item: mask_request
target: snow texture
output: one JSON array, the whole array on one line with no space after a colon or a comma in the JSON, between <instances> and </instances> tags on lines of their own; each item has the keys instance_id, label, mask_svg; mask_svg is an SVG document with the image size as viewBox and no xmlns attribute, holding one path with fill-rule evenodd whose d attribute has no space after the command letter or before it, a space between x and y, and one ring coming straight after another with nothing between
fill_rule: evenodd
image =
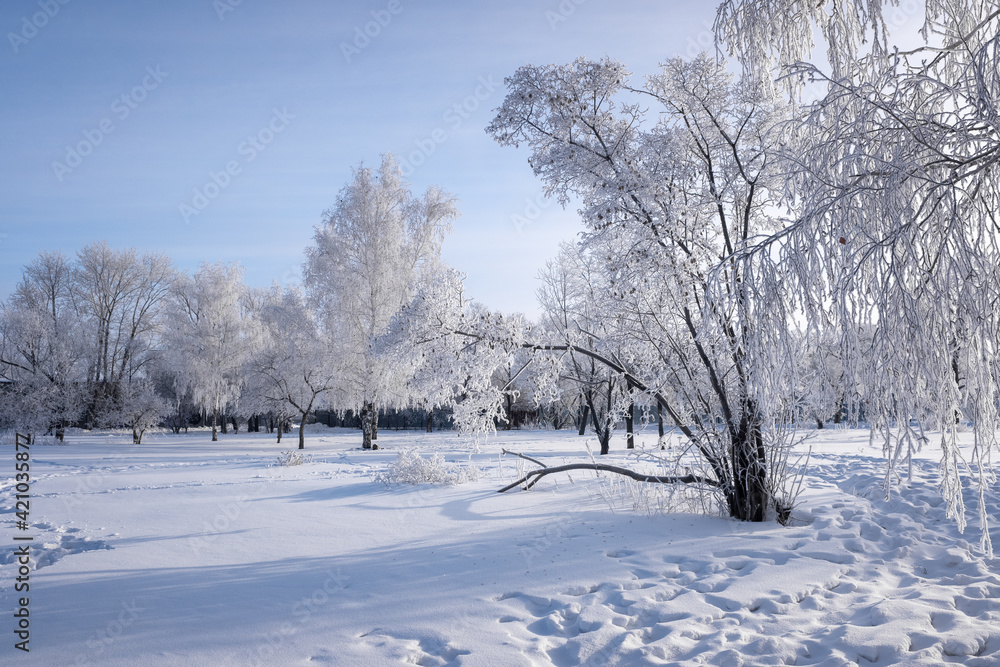
<instances>
[{"instance_id":1,"label":"snow texture","mask_svg":"<svg viewBox=\"0 0 1000 667\"><path fill-rule=\"evenodd\" d=\"M214 445L207 430L178 436L153 432L137 447L128 435L68 432L66 445L32 447L34 563L31 581L31 654L21 657L8 641L0 650L0 662L37 665L634 665L639 664L706 665L996 665L1000 660L1000 560L977 556L945 515L935 459L916 458L912 476L886 500L884 462L862 431L825 431L813 440L813 458L804 492L788 527L679 513L649 516L607 503L606 479L583 473L549 476L529 492L495 493L500 484L514 480L518 458L499 456L500 447L523 452L551 464L587 459L583 438L567 432L512 432L500 434L470 457L467 442L453 434L379 433L379 451L360 451L358 432L317 426L307 445L313 462L295 467L273 466L278 447L265 435L224 436ZM410 447L455 467L477 466L480 477L460 485L405 484L388 487L373 480ZM8 546L14 531L11 456L3 456L0 498ZM0 610L14 609L12 569L4 566ZM616 436L608 463L633 464ZM994 489L986 489L988 511L996 517L1000 503ZM656 436L640 434L640 445L653 446ZM0 563L11 564L10 547L3 547ZM979 490L967 485L968 503Z\"/></svg>"}]
</instances>

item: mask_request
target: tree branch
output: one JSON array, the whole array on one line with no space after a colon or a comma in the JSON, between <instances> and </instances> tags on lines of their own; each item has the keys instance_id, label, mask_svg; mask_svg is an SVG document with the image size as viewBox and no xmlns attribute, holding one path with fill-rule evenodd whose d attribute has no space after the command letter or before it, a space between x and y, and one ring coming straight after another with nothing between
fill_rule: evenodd
<instances>
[{"instance_id":1,"label":"tree branch","mask_svg":"<svg viewBox=\"0 0 1000 667\"><path fill-rule=\"evenodd\" d=\"M517 481L498 490L498 493L503 493L525 482L534 477L532 481L525 486L525 490L529 489L543 477L553 473L575 470L590 470L611 472L622 475L641 482L671 484L675 483L694 484L703 484L719 488L720 482L710 478L696 475L670 476L646 475L620 467L596 463L577 463L553 467L544 467L530 472Z\"/></svg>"},{"instance_id":2,"label":"tree branch","mask_svg":"<svg viewBox=\"0 0 1000 667\"><path fill-rule=\"evenodd\" d=\"M542 467L543 468L547 468L547 466L541 462L536 459L527 456L520 453L502 449L502 453L507 454L511 454L534 463Z\"/></svg>"}]
</instances>

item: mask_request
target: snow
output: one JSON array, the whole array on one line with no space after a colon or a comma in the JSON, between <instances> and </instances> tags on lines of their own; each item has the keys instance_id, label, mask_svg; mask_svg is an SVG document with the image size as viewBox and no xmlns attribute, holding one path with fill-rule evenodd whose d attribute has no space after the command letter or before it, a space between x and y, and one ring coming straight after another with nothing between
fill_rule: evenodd
<instances>
[{"instance_id":1,"label":"snow","mask_svg":"<svg viewBox=\"0 0 1000 667\"><path fill-rule=\"evenodd\" d=\"M647 516L608 495L606 482L588 473L549 476L530 491L495 492L515 478L516 458L498 456L501 446L554 463L588 460L584 439L567 432L502 432L471 455L467 440L453 433L379 432L379 451L361 451L359 432L309 426L306 449L313 461L290 467L275 465L280 453L295 445L294 433L279 446L266 434L221 435L215 444L206 430L180 436L154 432L136 447L128 434L69 432L66 444L31 447L33 548L30 655L13 649L10 614L13 610L13 447L0 447L4 535L0 603L8 629L0 660L36 665L607 665L662 664L690 665L997 664L1000 660L1000 559L985 560L968 545L978 543L976 520L960 536L937 490L936 452L914 460L913 476L886 500L884 463L862 430L818 431L804 491L790 525L751 524L687 513ZM481 471L478 480L455 485L386 485L374 481L406 447ZM630 464L620 437L615 437L607 463ZM990 514L1000 515L996 489L985 489ZM977 488L967 487L966 504L974 507ZM656 436L642 435L639 441L651 447Z\"/></svg>"}]
</instances>

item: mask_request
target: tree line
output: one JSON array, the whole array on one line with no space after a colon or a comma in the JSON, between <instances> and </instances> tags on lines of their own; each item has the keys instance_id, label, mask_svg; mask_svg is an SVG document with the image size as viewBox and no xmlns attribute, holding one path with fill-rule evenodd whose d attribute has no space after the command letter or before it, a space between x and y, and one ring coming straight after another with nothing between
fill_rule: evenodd
<instances>
[{"instance_id":1,"label":"tree line","mask_svg":"<svg viewBox=\"0 0 1000 667\"><path fill-rule=\"evenodd\" d=\"M433 187L422 197L413 196L391 155L375 170L360 166L316 231L315 244L307 250L304 286L246 287L242 268L236 264L204 264L192 275L176 270L164 255L112 249L104 242L87 245L71 259L57 252L43 252L24 268L22 279L0 310L0 378L5 379L0 417L5 425L32 434L61 433L67 425L130 428L137 444L149 427L166 422L176 428L189 421L192 412L205 414L215 442L227 416L262 416L280 431L292 419L300 421L299 446L304 447L304 424L318 408L361 414L364 448L371 448L378 410L414 404L431 411L436 401L415 398L404 369L393 364L393 350L376 347L372 342L439 264L441 242L455 211L451 198Z\"/></svg>"}]
</instances>

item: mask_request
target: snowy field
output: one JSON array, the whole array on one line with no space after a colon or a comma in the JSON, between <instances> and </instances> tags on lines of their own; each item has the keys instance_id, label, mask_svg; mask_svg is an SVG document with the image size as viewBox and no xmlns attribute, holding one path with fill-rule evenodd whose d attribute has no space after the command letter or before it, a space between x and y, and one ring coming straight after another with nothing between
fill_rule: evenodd
<instances>
[{"instance_id":1,"label":"snowy field","mask_svg":"<svg viewBox=\"0 0 1000 667\"><path fill-rule=\"evenodd\" d=\"M468 442L454 434L380 432L381 451L361 452L359 432L313 427L306 441L313 462L289 468L273 465L279 453L295 446L295 433L279 446L267 434L229 435L212 444L207 433L153 434L139 447L122 435L69 433L66 446L33 445L31 507L35 563L30 582L30 655L14 650L14 535L13 446L0 447L4 520L2 604L5 628L0 663L43 665L613 665L668 664L689 665L1000 664L1000 559L986 560L968 550L978 542L978 522L959 535L936 490L936 452L931 448L899 493L884 501L881 456L862 431L822 431L814 441L812 465L791 526L743 523L689 514L647 515L589 472L552 475L528 492L495 493L515 476L517 459L497 456L502 446L555 463L588 460L583 439L567 432L503 432L470 458L482 472L478 480L454 486L381 484L373 480L407 446L468 466ZM1000 505L995 488L989 490L994 542L1000 548ZM607 462L629 464L621 437L615 437ZM974 489L967 487L967 505L975 508Z\"/></svg>"}]
</instances>

